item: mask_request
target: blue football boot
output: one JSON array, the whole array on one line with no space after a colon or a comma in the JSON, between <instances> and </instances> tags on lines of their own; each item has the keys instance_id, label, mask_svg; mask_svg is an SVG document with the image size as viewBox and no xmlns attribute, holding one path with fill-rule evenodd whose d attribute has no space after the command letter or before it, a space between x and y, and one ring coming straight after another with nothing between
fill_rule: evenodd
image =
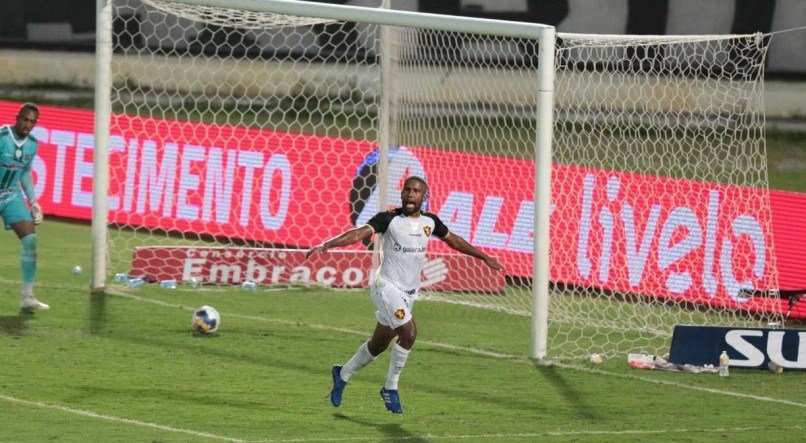
<instances>
[{"instance_id":1,"label":"blue football boot","mask_svg":"<svg viewBox=\"0 0 806 443\"><path fill-rule=\"evenodd\" d=\"M332 368L333 387L330 393L330 400L334 407L339 407L341 403L343 391L347 384L347 382L343 381L340 375L342 367L341 365L334 365Z\"/></svg>"},{"instance_id":2,"label":"blue football boot","mask_svg":"<svg viewBox=\"0 0 806 443\"><path fill-rule=\"evenodd\" d=\"M389 390L384 387L380 390L380 394L385 404L386 409L396 414L403 414L403 409L400 403L399 395L397 390Z\"/></svg>"}]
</instances>

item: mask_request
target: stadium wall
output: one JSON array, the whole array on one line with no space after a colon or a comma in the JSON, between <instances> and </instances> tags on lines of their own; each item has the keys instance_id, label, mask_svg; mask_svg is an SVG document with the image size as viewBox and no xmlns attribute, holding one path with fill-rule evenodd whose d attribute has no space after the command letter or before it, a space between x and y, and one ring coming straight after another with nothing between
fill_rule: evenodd
<instances>
[{"instance_id":1,"label":"stadium wall","mask_svg":"<svg viewBox=\"0 0 806 443\"><path fill-rule=\"evenodd\" d=\"M367 89L374 88L369 73L356 69L346 70L342 67L324 65L316 69L294 70L291 63L272 62L264 69L256 70L248 60L227 60L227 71L238 70L238 75L227 74L225 70L215 68L220 62L210 59L185 60L177 58L168 58L155 73L155 66L139 63L136 57L116 59L116 79L135 83L146 89L150 88L181 91L204 97L205 91L196 85L215 84L219 95L242 97L253 103L255 99L283 96L300 93L313 95L324 94L334 96L363 83ZM0 66L14 66L15 69L0 69L0 84L21 86L49 84L89 88L94 87L94 56L90 54L63 52L0 50ZM428 88L411 88L415 90L434 91L442 88L441 97L461 96L450 91L472 84L473 89L482 93L492 87L484 82L522 81L510 71L501 71L495 76L467 78L459 71L449 70L436 66L428 72L421 72L408 76L403 80L414 85L430 84ZM774 120L806 120L806 82L765 81L765 111L767 118ZM629 90L624 88L597 89L587 100L608 108L624 103L623 97L630 97ZM704 81L693 79L683 83L656 88L658 93L666 96L697 97L696 89L703 86ZM534 99L525 94L513 95L500 94L496 96L502 103L519 105L525 99ZM337 88L322 89L323 84L344 86L344 91ZM557 82L572 81L568 76L558 75ZM614 76L614 84L631 84L617 81L618 74L602 74ZM497 88L522 91L530 88ZM237 82L230 82L224 77L237 78ZM191 83L182 79L194 78Z\"/></svg>"},{"instance_id":2,"label":"stadium wall","mask_svg":"<svg viewBox=\"0 0 806 443\"><path fill-rule=\"evenodd\" d=\"M742 34L758 32L766 33L803 26L806 21L806 2L799 0L512 0L393 0L394 9L549 24L557 27L559 32L580 33L669 35L692 34ZM93 51L95 0L28 0L0 2L0 45L11 45L19 47L66 47ZM801 32L775 35L770 49L767 70L774 76L806 76L806 40ZM123 15L143 14L143 10L138 0L113 0ZM378 5L378 0L318 0L322 2L374 7ZM181 35L166 25L163 29L175 39L194 39L196 34ZM134 26L122 17L117 17L115 21L118 27ZM358 35L347 35L342 44L350 46Z\"/></svg>"}]
</instances>

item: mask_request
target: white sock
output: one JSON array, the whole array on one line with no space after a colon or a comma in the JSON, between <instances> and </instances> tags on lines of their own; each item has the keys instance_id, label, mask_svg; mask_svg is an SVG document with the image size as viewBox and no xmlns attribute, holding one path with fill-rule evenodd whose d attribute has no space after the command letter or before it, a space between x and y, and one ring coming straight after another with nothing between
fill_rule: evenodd
<instances>
[{"instance_id":1,"label":"white sock","mask_svg":"<svg viewBox=\"0 0 806 443\"><path fill-rule=\"evenodd\" d=\"M343 367L340 374L343 381L348 382L354 374L356 372L363 368L376 359L376 357L372 356L368 349L367 342L364 342L358 349L354 355Z\"/></svg>"},{"instance_id":2,"label":"white sock","mask_svg":"<svg viewBox=\"0 0 806 443\"><path fill-rule=\"evenodd\" d=\"M385 388L388 390L397 390L399 378L410 352L396 343L395 343L392 350L390 361Z\"/></svg>"},{"instance_id":3,"label":"white sock","mask_svg":"<svg viewBox=\"0 0 806 443\"><path fill-rule=\"evenodd\" d=\"M34 296L33 291L33 287L34 283L23 283L22 294L23 298L33 298Z\"/></svg>"}]
</instances>

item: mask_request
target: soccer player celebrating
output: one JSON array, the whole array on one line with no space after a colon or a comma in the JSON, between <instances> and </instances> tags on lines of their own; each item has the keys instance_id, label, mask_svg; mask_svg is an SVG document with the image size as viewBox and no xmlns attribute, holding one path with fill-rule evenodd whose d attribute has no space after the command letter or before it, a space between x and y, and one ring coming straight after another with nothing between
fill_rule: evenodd
<instances>
[{"instance_id":1,"label":"soccer player celebrating","mask_svg":"<svg viewBox=\"0 0 806 443\"><path fill-rule=\"evenodd\" d=\"M370 238L375 233L383 235L383 260L371 287L371 297L376 309L377 326L370 340L362 344L354 355L346 364L333 366L332 371L333 387L330 393L330 400L336 408L340 405L344 388L355 373L376 359L389 345L394 338L399 338L393 346L386 382L380 393L387 409L398 414L403 412L398 393L398 380L416 339L417 331L412 312L413 303L417 296L426 248L431 235L438 237L455 250L482 260L492 269L503 271L502 265L494 258L475 248L458 235L452 234L436 215L420 210L427 195L427 184L421 177L411 176L405 181L401 195L402 207L391 211L381 212L372 217L366 225L349 230L310 249L305 256L309 257L316 252L326 252L331 248L348 245Z\"/></svg>"},{"instance_id":2,"label":"soccer player celebrating","mask_svg":"<svg viewBox=\"0 0 806 443\"><path fill-rule=\"evenodd\" d=\"M0 127L0 214L7 230L12 228L22 243L21 265L23 286L20 306L22 310L49 309L48 305L37 300L34 295L33 288L36 269L36 242L35 225L43 222L43 213L37 202L30 171L38 148L37 141L30 133L35 126L39 116L38 106L27 102L20 109L16 117L16 123L12 126L7 125ZM26 206L20 187L20 183L30 206Z\"/></svg>"}]
</instances>

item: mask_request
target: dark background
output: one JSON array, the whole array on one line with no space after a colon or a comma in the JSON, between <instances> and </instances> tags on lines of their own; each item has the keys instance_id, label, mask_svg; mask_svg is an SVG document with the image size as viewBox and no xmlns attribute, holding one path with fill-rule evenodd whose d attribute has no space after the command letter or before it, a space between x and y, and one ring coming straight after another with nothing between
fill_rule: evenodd
<instances>
[{"instance_id":1,"label":"dark background","mask_svg":"<svg viewBox=\"0 0 806 443\"><path fill-rule=\"evenodd\" d=\"M622 34L666 34L672 7L698 21L708 20L696 2L681 0L523 0L505 2L503 8L494 0L392 0L396 9L416 9L423 12L541 23L558 26L561 32L589 32L603 17L592 6L607 7L620 1L626 3L626 15L618 26L623 26ZM94 51L95 0L1 0L0 5L0 48L24 48ZM774 30L776 18L786 17L786 23L801 23L795 26L806 26L806 0L733 0L733 16L730 29L724 29L715 17L713 29L705 29L703 33L726 34L768 33ZM768 73L775 77L806 78L806 56L803 52L806 30L776 36L773 40L767 63ZM569 29L569 25L563 26L563 22L575 8L592 9L589 14L582 13L585 20L591 20L591 26L580 25L577 17L576 26L589 29ZM69 23L70 34L43 32L42 24L62 24L61 30ZM381 3L364 0L319 0L324 3L351 4L366 6ZM137 4L137 0L113 0L117 4ZM40 25L36 31L28 25ZM730 4L722 0L718 4Z\"/></svg>"}]
</instances>

